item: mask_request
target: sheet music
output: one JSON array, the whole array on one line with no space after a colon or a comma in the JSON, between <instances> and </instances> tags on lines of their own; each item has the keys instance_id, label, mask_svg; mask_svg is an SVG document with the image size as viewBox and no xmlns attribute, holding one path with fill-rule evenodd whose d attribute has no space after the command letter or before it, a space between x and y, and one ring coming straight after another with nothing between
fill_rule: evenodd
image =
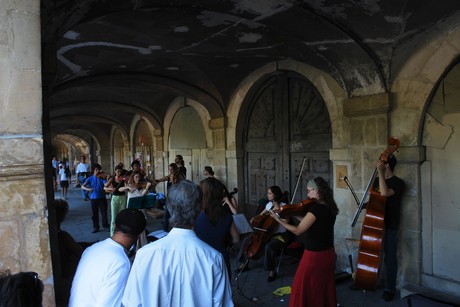
<instances>
[{"instance_id":1,"label":"sheet music","mask_svg":"<svg viewBox=\"0 0 460 307\"><path fill-rule=\"evenodd\" d=\"M241 234L249 233L253 232L253 230L251 226L247 220L244 214L235 214L237 215L233 215L233 220L237 229L237 231Z\"/></svg>"}]
</instances>

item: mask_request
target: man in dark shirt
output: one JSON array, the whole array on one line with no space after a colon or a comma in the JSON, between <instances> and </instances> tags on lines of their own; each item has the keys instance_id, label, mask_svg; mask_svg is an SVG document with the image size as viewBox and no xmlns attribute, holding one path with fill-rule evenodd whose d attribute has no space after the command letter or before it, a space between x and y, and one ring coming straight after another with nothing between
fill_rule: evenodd
<instances>
[{"instance_id":1,"label":"man in dark shirt","mask_svg":"<svg viewBox=\"0 0 460 307\"><path fill-rule=\"evenodd\" d=\"M393 174L394 169L397 163L396 158L391 154L386 161L377 161L377 169L379 177L379 191L381 195L386 197L385 210L385 217L384 254L384 262L386 274L385 277L385 287L383 295L383 299L387 301L393 300L396 290L397 264L397 250L398 234L400 215L400 210L401 200L404 189L404 181Z\"/></svg>"}]
</instances>

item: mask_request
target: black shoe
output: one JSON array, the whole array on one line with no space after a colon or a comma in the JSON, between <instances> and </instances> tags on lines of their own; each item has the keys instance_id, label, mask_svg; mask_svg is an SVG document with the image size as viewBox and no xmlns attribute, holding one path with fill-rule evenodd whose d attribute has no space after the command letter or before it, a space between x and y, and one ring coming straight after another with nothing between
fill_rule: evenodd
<instances>
[{"instance_id":1,"label":"black shoe","mask_svg":"<svg viewBox=\"0 0 460 307\"><path fill-rule=\"evenodd\" d=\"M382 298L386 301L391 301L394 297L395 294L391 292L387 291L384 291L383 296L382 294Z\"/></svg>"},{"instance_id":2,"label":"black shoe","mask_svg":"<svg viewBox=\"0 0 460 307\"><path fill-rule=\"evenodd\" d=\"M100 232L99 231L99 229L95 229L91 232L94 233Z\"/></svg>"},{"instance_id":3,"label":"black shoe","mask_svg":"<svg viewBox=\"0 0 460 307\"><path fill-rule=\"evenodd\" d=\"M277 274L275 271L271 277L270 275L267 279L267 282L272 282L277 278Z\"/></svg>"}]
</instances>

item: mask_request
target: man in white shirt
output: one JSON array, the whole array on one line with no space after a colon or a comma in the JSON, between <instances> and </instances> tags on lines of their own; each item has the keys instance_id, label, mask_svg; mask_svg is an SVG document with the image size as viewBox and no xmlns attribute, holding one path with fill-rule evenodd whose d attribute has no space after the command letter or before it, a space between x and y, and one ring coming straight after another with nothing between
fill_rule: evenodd
<instances>
[{"instance_id":1,"label":"man in white shirt","mask_svg":"<svg viewBox=\"0 0 460 307\"><path fill-rule=\"evenodd\" d=\"M78 265L76 273L72 283L71 294L69 303L69 307L92 306L108 307L112 306L121 307L121 301L126 283L129 273L131 264L127 254L129 249L134 245L140 234L144 231L146 224L145 217L141 211L137 209L124 209L117 215L115 223L115 230L112 237L100 242L94 244L85 250Z\"/></svg>"},{"instance_id":2,"label":"man in white shirt","mask_svg":"<svg viewBox=\"0 0 460 307\"><path fill-rule=\"evenodd\" d=\"M193 229L197 217L200 211L201 191L197 185L187 180L183 180L171 187L167 199L167 207L171 214L171 221L173 228L167 236L145 246L138 251L127 283L122 301L124 306L147 306L151 307L174 306L233 306L231 288L226 266L221 253L212 248L197 237Z\"/></svg>"},{"instance_id":3,"label":"man in white shirt","mask_svg":"<svg viewBox=\"0 0 460 307\"><path fill-rule=\"evenodd\" d=\"M91 175L91 171L89 163L86 162L86 158L85 156L81 156L80 158L80 162L77 166L76 172L79 185L82 186L85 181L86 178ZM88 191L82 189L82 197L85 201L89 201L89 196Z\"/></svg>"}]
</instances>

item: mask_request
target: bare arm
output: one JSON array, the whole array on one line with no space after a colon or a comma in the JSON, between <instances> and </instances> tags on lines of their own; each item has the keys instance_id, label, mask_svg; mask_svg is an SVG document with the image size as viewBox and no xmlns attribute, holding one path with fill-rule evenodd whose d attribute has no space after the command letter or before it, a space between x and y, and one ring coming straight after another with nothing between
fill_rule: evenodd
<instances>
[{"instance_id":1,"label":"bare arm","mask_svg":"<svg viewBox=\"0 0 460 307\"><path fill-rule=\"evenodd\" d=\"M130 189L130 186L126 185L126 186L121 187L118 189L121 193L122 192L130 190L132 192Z\"/></svg>"},{"instance_id":2,"label":"bare arm","mask_svg":"<svg viewBox=\"0 0 460 307\"><path fill-rule=\"evenodd\" d=\"M288 223L284 220L279 218L274 212L270 212L271 216L278 222L288 230L296 235L299 235L307 231L316 220L316 217L310 212L307 213L300 222L298 226L295 226Z\"/></svg>"},{"instance_id":3,"label":"bare arm","mask_svg":"<svg viewBox=\"0 0 460 307\"><path fill-rule=\"evenodd\" d=\"M233 197L230 199L227 197L225 197L224 200L224 204L227 204L230 209L233 215L234 214L238 214L238 206L236 201Z\"/></svg>"},{"instance_id":4,"label":"bare arm","mask_svg":"<svg viewBox=\"0 0 460 307\"><path fill-rule=\"evenodd\" d=\"M110 187L111 184L113 180L113 177L111 177L106 183L104 186L104 188L106 188Z\"/></svg>"},{"instance_id":5,"label":"bare arm","mask_svg":"<svg viewBox=\"0 0 460 307\"><path fill-rule=\"evenodd\" d=\"M385 175L386 167L387 167L382 161L378 161L377 164L377 168L379 180L380 195L387 197L393 196L395 193L395 191L387 186L387 184L385 180Z\"/></svg>"},{"instance_id":6,"label":"bare arm","mask_svg":"<svg viewBox=\"0 0 460 307\"><path fill-rule=\"evenodd\" d=\"M106 183L104 186L104 191L108 193L110 193L114 191L115 189L111 186L112 180L113 182L113 177L111 177Z\"/></svg>"},{"instance_id":7,"label":"bare arm","mask_svg":"<svg viewBox=\"0 0 460 307\"><path fill-rule=\"evenodd\" d=\"M142 192L142 195L145 195L148 191L151 185L151 182L147 182L146 185L146 186Z\"/></svg>"},{"instance_id":8,"label":"bare arm","mask_svg":"<svg viewBox=\"0 0 460 307\"><path fill-rule=\"evenodd\" d=\"M154 181L158 182L164 182L169 180L170 176L168 175L165 176L160 178L159 178Z\"/></svg>"},{"instance_id":9,"label":"bare arm","mask_svg":"<svg viewBox=\"0 0 460 307\"><path fill-rule=\"evenodd\" d=\"M233 221L230 229L230 233L232 238L232 242L233 244L237 244L240 240L240 236L237 230L234 222Z\"/></svg>"},{"instance_id":10,"label":"bare arm","mask_svg":"<svg viewBox=\"0 0 460 307\"><path fill-rule=\"evenodd\" d=\"M88 191L92 192L90 191L94 190L91 188L87 188L86 185L86 181L81 185L81 189Z\"/></svg>"}]
</instances>

